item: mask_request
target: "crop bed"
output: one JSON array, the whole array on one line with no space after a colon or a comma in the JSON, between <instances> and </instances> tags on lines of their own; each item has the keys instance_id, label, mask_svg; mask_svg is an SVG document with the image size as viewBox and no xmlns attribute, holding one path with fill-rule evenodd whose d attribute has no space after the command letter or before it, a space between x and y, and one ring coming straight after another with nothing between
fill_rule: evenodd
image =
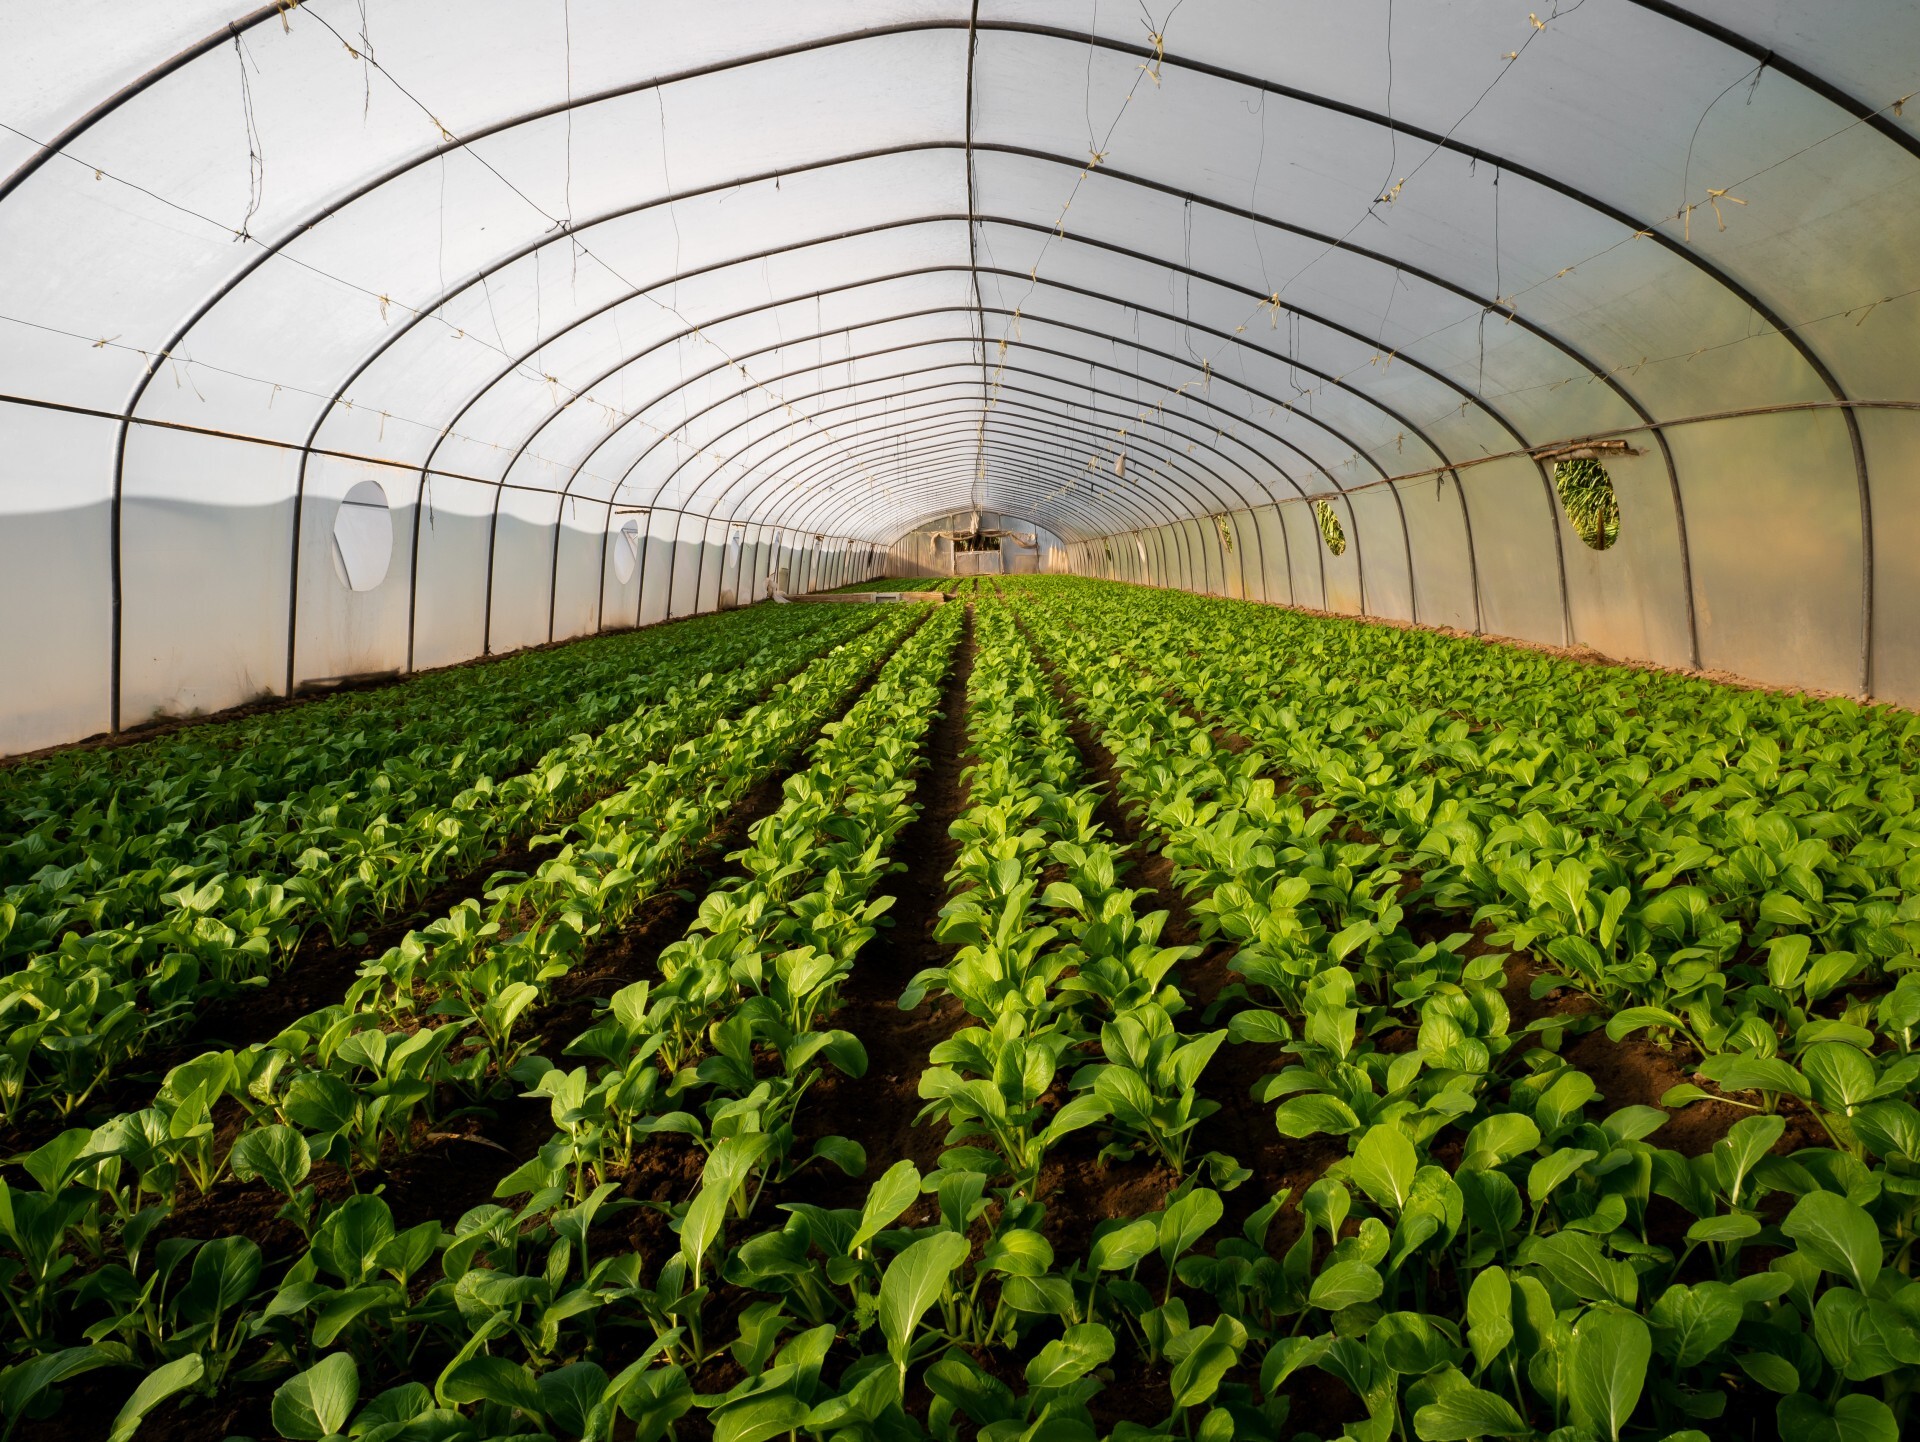
<instances>
[{"instance_id":1,"label":"crop bed","mask_svg":"<svg viewBox=\"0 0 1920 1442\"><path fill-rule=\"evenodd\" d=\"M1920 874L1914 718L1117 583L1025 576L956 582L944 606L754 608L0 771L0 1295L7 1305L0 1436L478 1442L482 1439L1178 1439L1761 1438L1895 1442L1915 1425L1920 1309L1913 1254L1920 1195Z\"/></svg>"}]
</instances>

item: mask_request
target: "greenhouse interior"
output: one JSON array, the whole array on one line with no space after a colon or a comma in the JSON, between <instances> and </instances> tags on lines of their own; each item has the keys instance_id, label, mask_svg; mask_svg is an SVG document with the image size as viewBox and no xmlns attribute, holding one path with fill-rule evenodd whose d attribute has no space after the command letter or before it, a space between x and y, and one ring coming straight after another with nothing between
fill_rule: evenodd
<instances>
[{"instance_id":1,"label":"greenhouse interior","mask_svg":"<svg viewBox=\"0 0 1920 1442\"><path fill-rule=\"evenodd\" d=\"M1467 1442L1901 1442L1920 1423L1920 6L1898 0L745 0L668 7L601 0L71 0L0 11L0 1442L700 1442Z\"/></svg>"}]
</instances>

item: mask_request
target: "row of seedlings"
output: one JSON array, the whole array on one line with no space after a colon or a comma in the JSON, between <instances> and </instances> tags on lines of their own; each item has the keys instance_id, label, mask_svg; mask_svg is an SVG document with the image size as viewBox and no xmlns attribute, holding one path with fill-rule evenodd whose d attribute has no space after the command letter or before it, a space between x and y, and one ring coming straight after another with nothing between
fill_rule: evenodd
<instances>
[{"instance_id":1,"label":"row of seedlings","mask_svg":"<svg viewBox=\"0 0 1920 1442\"><path fill-rule=\"evenodd\" d=\"M67 931L97 931L154 914L165 894L224 871L255 869L247 859L269 854L277 837L300 829L348 797L413 791L424 805L443 801L480 777L504 778L532 768L543 753L577 733L594 733L692 677L684 669L708 652L773 634L761 613L734 613L669 628L426 675L383 690L342 696L239 722L209 723L163 741L106 750L74 750L0 769L0 901L10 908L0 929L0 961L51 950Z\"/></svg>"},{"instance_id":2,"label":"row of seedlings","mask_svg":"<svg viewBox=\"0 0 1920 1442\"><path fill-rule=\"evenodd\" d=\"M270 1349L246 1371L282 1369L350 1327L390 1336L410 1313L410 1284L434 1253L438 1228L414 1229L390 1266L375 1266L378 1245L347 1256L330 1240L391 1232L390 1210L379 1197L322 1198L314 1162L337 1164L352 1182L423 1138L448 1107L521 1085L545 1071L519 1021L598 937L608 934L678 873L742 796L842 708L917 617L888 615L736 715L732 685L753 685L745 675L702 688L683 703L699 712L690 737L643 764L631 786L588 807L559 833L560 849L531 876L501 878L484 907L470 900L366 965L344 1004L321 1009L264 1044L205 1054L170 1071L149 1108L64 1133L22 1161L36 1188L0 1186L11 1216L33 1220L4 1234L16 1264L0 1281L35 1369L0 1396L10 1418L47 1401L47 1390L70 1370L116 1364L153 1367L183 1388L212 1393L252 1345L267 1337ZM227 1175L285 1193L283 1219L311 1244L304 1259L257 1305L264 1257L251 1237L146 1241L188 1199L204 1197ZM201 1271L230 1277L212 1308L188 1282ZM83 1258L90 1264L78 1282L67 1275Z\"/></svg>"},{"instance_id":3,"label":"row of seedlings","mask_svg":"<svg viewBox=\"0 0 1920 1442\"><path fill-rule=\"evenodd\" d=\"M102 748L76 747L11 760L0 769L0 885L12 885L44 865L67 866L84 860L93 845L136 846L143 853L183 854L199 830L246 817L259 802L272 802L428 747L471 753L477 736L487 752L515 741L500 729L501 720L518 721L528 760L574 730L591 729L626 712L645 694L649 668L700 638L719 640L746 620L739 612L699 617L673 626L598 638L414 675L401 684L339 693L245 718L197 720L176 732Z\"/></svg>"},{"instance_id":4,"label":"row of seedlings","mask_svg":"<svg viewBox=\"0 0 1920 1442\"><path fill-rule=\"evenodd\" d=\"M1435 738L1431 712L1378 707L1367 758L1336 743L1348 702L1291 684L1282 708L1248 685L1254 677L1224 640L1202 648L1207 662L1171 656L1167 678L1211 715L1258 738L1343 810L1416 839L1411 860L1434 879L1436 901L1496 928L1500 943L1538 949L1557 975L1609 1012L1613 1040L1646 1029L1703 1057L1702 1073L1730 1090L1769 1088L1808 1103L1839 1144L1847 1116L1797 1063L1808 1050L1879 1025L1905 1034L1920 1025L1920 979L1907 964L1920 931L1920 867L1910 858L1920 836L1901 738L1827 740L1833 705L1739 695L1706 709L1683 695L1684 717L1667 717L1650 701L1634 719L1577 709L1566 727L1538 727L1536 717L1561 711L1558 698L1530 696L1484 719L1477 733L1458 720ZM1618 739L1634 729L1699 742L1691 719L1705 709L1715 747L1698 746L1683 768L1658 768ZM1776 712L1773 734L1740 723L1752 711ZM1785 753L1776 739L1797 710L1804 724ZM1369 784L1369 770L1401 779L1401 785ZM1857 1030L1836 1034L1829 1019Z\"/></svg>"},{"instance_id":5,"label":"row of seedlings","mask_svg":"<svg viewBox=\"0 0 1920 1442\"><path fill-rule=\"evenodd\" d=\"M449 879L462 876L623 785L633 769L758 696L825 642L854 634L874 621L864 616L789 621L779 613L758 613L716 632L675 631L676 647L662 648L639 709L551 746L526 770L500 777L468 765L466 753L438 754L424 747L402 766L390 758L378 775L315 788L208 835L193 861L138 870L132 884L155 892L156 907L115 924L66 931L57 945L0 978L0 1116L15 1124L38 1111L71 1118L129 1061L181 1033L205 1000L266 982L322 930L333 946L348 944L359 928L400 914ZM483 767L505 754L475 751Z\"/></svg>"},{"instance_id":6,"label":"row of seedlings","mask_svg":"<svg viewBox=\"0 0 1920 1442\"><path fill-rule=\"evenodd\" d=\"M546 1067L529 1093L549 1100L556 1134L537 1156L501 1181L496 1195L519 1206L485 1205L466 1213L443 1240L457 1276L435 1288L538 1300L526 1317L562 1315L559 1347L531 1327L501 1328L476 1349L457 1330L435 1339L434 1357L450 1356L432 1388L406 1381L379 1393L351 1423L399 1417L447 1438L493 1437L543 1426L551 1435L600 1439L624 1416L639 1439L660 1438L697 1406L720 1437L764 1437L788 1430L841 1433L898 1409L888 1355L830 1384L824 1369L854 1309L833 1291L868 1284L868 1322L907 1288L897 1260L883 1278L871 1260L873 1239L904 1201L850 1249L867 1266L826 1286L807 1249L848 1239L841 1219L796 1203L785 1227L756 1233L764 1196L816 1161L859 1175L867 1161L856 1141L827 1136L799 1156L794 1138L806 1094L828 1066L858 1078L866 1062L859 1039L830 1025L839 990L886 906L872 891L889 870L888 848L912 815L912 771L957 636L957 614L938 616L903 645L862 699L812 747L809 768L785 781L781 807L754 825L736 878L713 888L686 936L661 952L658 977L617 992L598 1024L567 1047L587 1063ZM645 1147L695 1147L703 1159L694 1195L662 1204L670 1230L656 1249L618 1251L617 1215L637 1205L619 1186ZM364 1359L335 1351L281 1386L281 1398L308 1396L326 1376L359 1379ZM740 1382L716 1392L695 1392L695 1381L729 1361ZM868 1213L889 1205L885 1178L869 1197ZM346 1427L349 1407L325 1420Z\"/></svg>"},{"instance_id":7,"label":"row of seedlings","mask_svg":"<svg viewBox=\"0 0 1920 1442\"><path fill-rule=\"evenodd\" d=\"M1329 1024L1325 981L1375 938L1350 926L1320 937L1298 923L1329 876L1264 832L1270 816L1284 813L1288 832L1349 807L1428 871L1421 892L1448 904L1443 853L1396 831L1421 802L1442 809L1455 799L1391 750L1384 724L1361 744L1352 713L1316 714L1295 687L1232 708L1221 700L1253 689L1248 662L1194 654L1185 632L1130 633L1122 656L1086 637L1109 630L1118 607L1085 598L1047 600L1034 614L1074 616L1049 642L1082 666L1081 684L1165 707L1162 690L1186 691L1201 710L1273 747L1283 770L1310 778L1327 806L1313 812L1272 794L1259 751L1238 758L1240 794L1194 811L1164 783L1213 748L1199 727L1163 751L1171 762L1151 803L1203 911L1242 946L1234 967L1279 1005L1271 1028L1299 1060L1268 1085L1283 1132L1345 1136L1353 1154L1340 1168L1385 1211L1435 1210L1438 1243L1471 1292L1426 1292L1420 1314L1465 1339L1423 1356L1420 1377L1446 1376L1451 1399L1425 1422L1427 1436L1456 1411L1483 1429L1573 1424L1616 1435L1630 1420L1664 1429L1761 1416L1790 1435L1845 1422L1891 1438L1908 1403L1898 1358L1920 1350L1920 1306L1909 1317L1901 1298L1919 1298L1900 1239L1913 1214L1910 1079L1905 1033L1868 1030L1864 1016L1809 1018L1799 1034L1816 1078L1801 1095L1846 1129L1843 1145L1772 1154L1787 1129L1759 1076L1760 1114L1736 1123L1702 1156L1688 1157L1645 1140L1668 1121L1663 1109L1630 1105L1588 1122L1597 1086L1556 1053L1565 1016L1534 1024L1543 1046L1510 1043L1497 954L1466 965L1458 976L1430 966L1392 978L1395 1005L1419 1002L1415 1048L1399 1050L1413 1019L1371 1014L1341 981ZM1393 1391L1394 1359L1382 1352L1372 1369L1345 1376L1378 1422ZM1597 905L1575 937L1606 945L1627 924L1628 892ZM1647 985L1685 971L1698 955L1672 955L1620 1005L1647 1004ZM1327 1066L1357 1023L1375 1049ZM1451 1383L1470 1356L1471 1392ZM1483 1346L1472 1335L1476 1310L1488 1318ZM1880 1397L1846 1387L1880 1378ZM1843 1334L1839 1315L1866 1319Z\"/></svg>"},{"instance_id":8,"label":"row of seedlings","mask_svg":"<svg viewBox=\"0 0 1920 1442\"><path fill-rule=\"evenodd\" d=\"M937 936L960 947L950 963L915 977L901 1004L915 1007L930 991L954 996L975 1023L935 1047L920 1084L927 1119L948 1127L938 1172L926 1180L956 1224L981 1229L980 1256L951 1318L950 1348L926 1374L937 1436L963 1425L1023 1430L1039 1422L1093 1436L1090 1404L1121 1363L1166 1370L1165 1431L1197 1419L1203 1435L1268 1428L1245 1388L1221 1390L1224 1365L1248 1344L1247 1332L1230 1316L1196 1319L1172 1288L1174 1271L1198 1237L1224 1215L1220 1195L1200 1181L1235 1188L1249 1175L1231 1156L1190 1154L1196 1127L1218 1107L1198 1094L1203 1072L1227 1033L1182 1033L1175 1022L1189 1009L1172 974L1195 949L1160 944L1168 913L1137 909L1145 891L1120 885L1127 850L1095 817L1098 800L1046 678L1001 602L980 601L978 657L969 690L969 808L952 826L960 846ZM1093 1130L1102 1166L1139 1160L1156 1169L1170 1189L1164 1206L1145 1216L1114 1218L1097 1226L1085 1248L1057 1257L1043 1226L1046 1159L1067 1136ZM1017 1392L978 1359L982 1347L1027 1353L1024 1390ZM1271 1205L1252 1224L1256 1235L1273 1217ZM1156 1267L1167 1283L1156 1292L1147 1282Z\"/></svg>"}]
</instances>

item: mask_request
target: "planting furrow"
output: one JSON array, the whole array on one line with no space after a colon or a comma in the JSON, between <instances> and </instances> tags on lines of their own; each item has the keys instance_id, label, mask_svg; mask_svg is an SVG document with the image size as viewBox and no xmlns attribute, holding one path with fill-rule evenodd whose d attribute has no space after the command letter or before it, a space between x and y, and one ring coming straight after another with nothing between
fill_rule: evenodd
<instances>
[{"instance_id":1,"label":"planting furrow","mask_svg":"<svg viewBox=\"0 0 1920 1442\"><path fill-rule=\"evenodd\" d=\"M910 1005L931 989L953 995L979 1024L934 1050L935 1065L920 1080L929 1114L948 1122L952 1139L985 1138L1000 1156L989 1178L1010 1178L1013 1198L1035 1202L1046 1148L1075 1129L1096 1128L1110 1139L1101 1159L1150 1157L1177 1181L1185 1171L1191 1130L1212 1108L1197 1101L1194 1084L1224 1034L1189 1040L1172 1023L1187 1004L1167 974L1194 949L1159 945L1165 912L1136 913L1140 892L1119 886L1125 851L1095 818L1098 799L1050 689L1002 603L980 605L980 663L969 699L969 809L954 825L962 846L949 880L955 889L937 934L962 948L949 964L918 976L901 1001ZM1105 1057L1062 1080L1077 1097L1055 1111L1043 1101L1066 1058L1097 1045ZM1208 1158L1209 1171L1231 1170L1231 1158Z\"/></svg>"},{"instance_id":2,"label":"planting furrow","mask_svg":"<svg viewBox=\"0 0 1920 1442\"><path fill-rule=\"evenodd\" d=\"M858 1141L870 1157L910 1159L925 1173L937 1166L938 1137L913 1123L921 1105L916 1087L931 1047L951 1034L964 1015L958 1005L930 1002L904 1013L899 996L917 972L950 959L956 947L936 938L947 873L959 849L950 828L966 807L967 692L977 656L969 610L925 745L925 768L915 781L916 818L900 833L892 852L901 868L882 881L874 894L889 903L884 922L841 987L834 1020L861 1038L868 1052L869 1068L858 1081L832 1072L814 1086L801 1140L840 1133ZM829 1174L806 1179L804 1200L834 1205L856 1205L865 1196L865 1185Z\"/></svg>"}]
</instances>

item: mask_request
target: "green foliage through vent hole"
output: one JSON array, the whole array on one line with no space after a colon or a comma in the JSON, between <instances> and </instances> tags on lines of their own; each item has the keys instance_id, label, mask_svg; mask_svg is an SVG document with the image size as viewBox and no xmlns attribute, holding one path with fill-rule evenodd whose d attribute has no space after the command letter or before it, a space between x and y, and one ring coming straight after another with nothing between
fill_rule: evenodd
<instances>
[{"instance_id":1,"label":"green foliage through vent hole","mask_svg":"<svg viewBox=\"0 0 1920 1442\"><path fill-rule=\"evenodd\" d=\"M1314 514L1324 541L1329 551L1336 556L1343 554L1347 544L1344 529L1338 516L1329 503L1323 500L1315 500L1313 504Z\"/></svg>"},{"instance_id":2,"label":"green foliage through vent hole","mask_svg":"<svg viewBox=\"0 0 1920 1442\"><path fill-rule=\"evenodd\" d=\"M1609 473L1597 459L1576 458L1556 462L1555 485L1570 523L1588 548L1603 551L1615 545L1619 536L1620 517L1616 493Z\"/></svg>"}]
</instances>

